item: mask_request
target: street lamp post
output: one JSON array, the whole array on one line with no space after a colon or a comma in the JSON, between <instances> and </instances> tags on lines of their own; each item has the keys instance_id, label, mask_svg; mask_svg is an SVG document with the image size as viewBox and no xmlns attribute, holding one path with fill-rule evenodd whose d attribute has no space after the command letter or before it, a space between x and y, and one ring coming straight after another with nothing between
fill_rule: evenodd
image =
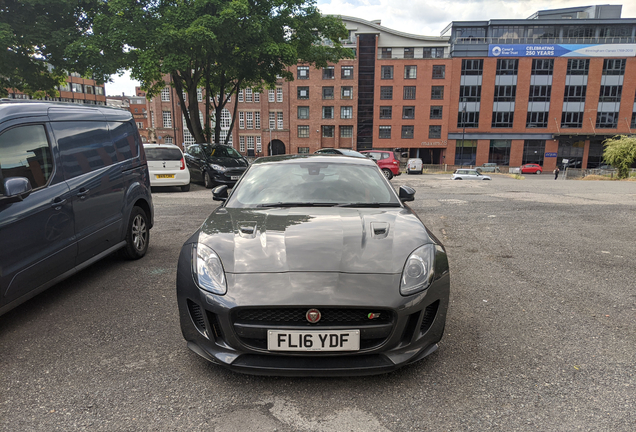
<instances>
[{"instance_id":1,"label":"street lamp post","mask_svg":"<svg viewBox=\"0 0 636 432\"><path fill-rule=\"evenodd\" d=\"M462 109L462 125L463 129L462 134L462 142L461 146L460 159L461 167L463 167L463 152L464 148L465 128L465 124L466 106L466 102L464 99L464 105Z\"/></svg>"}]
</instances>

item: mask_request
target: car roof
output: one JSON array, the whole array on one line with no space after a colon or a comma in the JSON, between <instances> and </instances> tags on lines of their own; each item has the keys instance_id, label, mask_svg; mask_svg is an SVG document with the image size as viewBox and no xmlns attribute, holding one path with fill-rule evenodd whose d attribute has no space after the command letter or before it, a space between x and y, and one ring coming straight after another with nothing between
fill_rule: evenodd
<instances>
[{"instance_id":1,"label":"car roof","mask_svg":"<svg viewBox=\"0 0 636 432\"><path fill-rule=\"evenodd\" d=\"M343 164L367 165L377 167L377 164L372 159L346 156L342 155L307 154L301 155L282 155L263 157L256 159L251 165L282 163L294 163L309 164L313 162L321 162Z\"/></svg>"},{"instance_id":2,"label":"car roof","mask_svg":"<svg viewBox=\"0 0 636 432\"><path fill-rule=\"evenodd\" d=\"M74 103L24 100L0 100L0 121L4 121L13 118L21 117L48 116L53 120L70 120L127 121L132 119L132 115L129 111L119 108L96 105L82 105Z\"/></svg>"}]
</instances>

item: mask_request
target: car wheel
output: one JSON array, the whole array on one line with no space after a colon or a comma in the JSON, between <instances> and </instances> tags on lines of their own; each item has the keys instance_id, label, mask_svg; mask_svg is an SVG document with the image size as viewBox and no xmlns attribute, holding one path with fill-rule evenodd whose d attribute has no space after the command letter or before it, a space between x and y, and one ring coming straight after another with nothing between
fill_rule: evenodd
<instances>
[{"instance_id":1,"label":"car wheel","mask_svg":"<svg viewBox=\"0 0 636 432\"><path fill-rule=\"evenodd\" d=\"M458 177L453 180L462 180L462 178Z\"/></svg>"},{"instance_id":2,"label":"car wheel","mask_svg":"<svg viewBox=\"0 0 636 432\"><path fill-rule=\"evenodd\" d=\"M537 170L535 174L539 175L540 174L543 172L541 170Z\"/></svg>"},{"instance_id":3,"label":"car wheel","mask_svg":"<svg viewBox=\"0 0 636 432\"><path fill-rule=\"evenodd\" d=\"M144 210L136 206L132 210L125 237L126 245L122 251L123 256L128 259L135 260L144 256L147 250L149 241L149 227L148 218Z\"/></svg>"},{"instance_id":4,"label":"car wheel","mask_svg":"<svg viewBox=\"0 0 636 432\"><path fill-rule=\"evenodd\" d=\"M212 188L213 187L213 183L210 177L208 172L206 171L204 174L204 186L208 189Z\"/></svg>"},{"instance_id":5,"label":"car wheel","mask_svg":"<svg viewBox=\"0 0 636 432\"><path fill-rule=\"evenodd\" d=\"M190 184L185 185L181 186L181 191L184 192L188 192L190 189Z\"/></svg>"},{"instance_id":6,"label":"car wheel","mask_svg":"<svg viewBox=\"0 0 636 432\"><path fill-rule=\"evenodd\" d=\"M392 173L389 169L385 168L381 170L382 171L385 177L389 180L391 180L393 178L393 174Z\"/></svg>"}]
</instances>

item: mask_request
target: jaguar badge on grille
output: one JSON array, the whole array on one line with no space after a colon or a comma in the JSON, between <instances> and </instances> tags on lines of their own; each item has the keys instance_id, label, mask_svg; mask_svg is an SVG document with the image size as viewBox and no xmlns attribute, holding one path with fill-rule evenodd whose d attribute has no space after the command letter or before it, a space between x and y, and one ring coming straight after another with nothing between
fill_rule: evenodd
<instances>
[{"instance_id":1,"label":"jaguar badge on grille","mask_svg":"<svg viewBox=\"0 0 636 432\"><path fill-rule=\"evenodd\" d=\"M319 310L317 309L309 309L306 314L306 318L308 322L313 323L317 323L321 318L321 314Z\"/></svg>"}]
</instances>

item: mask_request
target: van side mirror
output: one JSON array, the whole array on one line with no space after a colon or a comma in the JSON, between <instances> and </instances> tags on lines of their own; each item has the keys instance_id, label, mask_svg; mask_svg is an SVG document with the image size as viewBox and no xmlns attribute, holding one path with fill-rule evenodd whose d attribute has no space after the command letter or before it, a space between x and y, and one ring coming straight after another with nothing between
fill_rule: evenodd
<instances>
[{"instance_id":1,"label":"van side mirror","mask_svg":"<svg viewBox=\"0 0 636 432\"><path fill-rule=\"evenodd\" d=\"M228 186L226 185L220 185L222 186L218 186L212 190L213 198L213 200L218 201L226 201L228 197Z\"/></svg>"},{"instance_id":2,"label":"van side mirror","mask_svg":"<svg viewBox=\"0 0 636 432\"><path fill-rule=\"evenodd\" d=\"M413 201L414 201L415 190L412 188L408 186L400 186L399 191L399 197L402 202Z\"/></svg>"},{"instance_id":3,"label":"van side mirror","mask_svg":"<svg viewBox=\"0 0 636 432\"><path fill-rule=\"evenodd\" d=\"M2 202L7 203L22 201L25 198L31 193L32 189L30 182L27 178L23 177L11 177L4 179L3 183L4 189L4 196L2 196Z\"/></svg>"}]
</instances>

